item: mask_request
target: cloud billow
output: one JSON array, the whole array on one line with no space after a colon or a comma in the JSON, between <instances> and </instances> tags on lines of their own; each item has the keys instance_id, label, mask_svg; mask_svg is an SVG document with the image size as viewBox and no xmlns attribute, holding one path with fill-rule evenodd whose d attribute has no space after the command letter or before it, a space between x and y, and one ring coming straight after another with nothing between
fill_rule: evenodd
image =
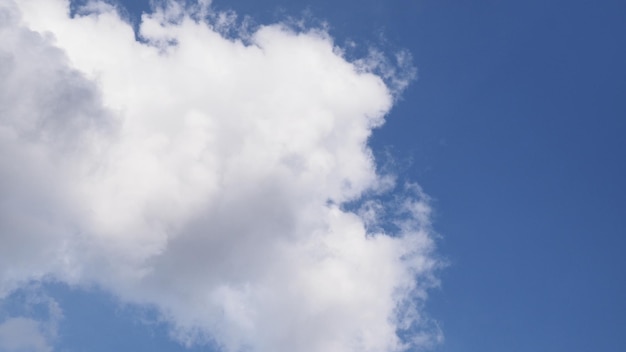
<instances>
[{"instance_id":1,"label":"cloud billow","mask_svg":"<svg viewBox=\"0 0 626 352\"><path fill-rule=\"evenodd\" d=\"M111 5L94 1L71 17L67 0L0 0L0 235L0 298L33 281L52 280L73 285L96 285L118 296L123 302L153 306L170 323L172 336L185 344L215 343L226 351L399 351L426 344L440 335L430 331L421 306L438 265L433 246L428 203L417 186L406 186L402 199L384 203L369 195L389 189L389 177L380 175L366 140L382 124L395 99L389 73L375 74L374 67L390 67L378 56L355 62L347 61L325 31L319 29L295 30L280 24L262 26L237 38L223 35L224 21L198 19L211 11L207 4L192 9L171 1L142 16L138 31L141 40ZM343 205L370 197L360 211L349 211ZM384 233L382 222L395 224L393 233ZM393 83L412 78L396 76Z\"/></svg>"}]
</instances>

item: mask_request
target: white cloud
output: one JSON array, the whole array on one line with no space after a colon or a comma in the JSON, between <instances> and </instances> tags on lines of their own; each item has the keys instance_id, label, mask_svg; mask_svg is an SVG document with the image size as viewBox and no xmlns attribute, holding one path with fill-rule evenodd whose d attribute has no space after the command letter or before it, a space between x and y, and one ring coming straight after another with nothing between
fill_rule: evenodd
<instances>
[{"instance_id":1,"label":"white cloud","mask_svg":"<svg viewBox=\"0 0 626 352\"><path fill-rule=\"evenodd\" d=\"M54 299L38 292L31 284L20 290L20 298L13 297L3 302L5 307L0 306L0 314L4 317L0 317L0 352L47 352L53 350L53 343L57 336L58 325L63 316L62 310ZM9 305L14 314L8 315L5 311Z\"/></svg>"},{"instance_id":2,"label":"white cloud","mask_svg":"<svg viewBox=\"0 0 626 352\"><path fill-rule=\"evenodd\" d=\"M211 340L229 351L397 351L409 346L397 336L397 330L426 324L421 308L436 265L428 221L429 207L418 188L406 189L406 199L392 206L371 200L365 212L344 211L342 204L360 199L373 190L388 188L389 178L378 175L367 140L392 106L395 86L404 84L379 56L350 64L323 30L295 31L283 25L263 26L245 35L245 40L227 39L219 33L235 22L220 22L217 30L174 3L142 17L139 43L130 25L121 20L112 6L95 5L71 19L66 0L0 0L0 195L0 294L5 295L31 280L51 279L79 285L96 284L130 303L154 305L172 325L172 336L189 345ZM395 222L398 230L388 235L377 229L380 221ZM383 66L390 86L370 69ZM207 14L208 2L195 10Z\"/></svg>"},{"instance_id":3,"label":"white cloud","mask_svg":"<svg viewBox=\"0 0 626 352\"><path fill-rule=\"evenodd\" d=\"M0 324L0 351L7 352L47 352L52 350L45 336L41 333L38 321L28 318L19 317L8 319Z\"/></svg>"}]
</instances>

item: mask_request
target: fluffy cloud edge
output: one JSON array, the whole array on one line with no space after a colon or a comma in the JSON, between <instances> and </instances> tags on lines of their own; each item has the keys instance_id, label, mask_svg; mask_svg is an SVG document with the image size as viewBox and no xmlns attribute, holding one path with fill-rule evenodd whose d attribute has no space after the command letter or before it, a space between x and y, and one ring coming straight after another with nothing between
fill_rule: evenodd
<instances>
[{"instance_id":1,"label":"fluffy cloud edge","mask_svg":"<svg viewBox=\"0 0 626 352\"><path fill-rule=\"evenodd\" d=\"M20 30L35 41L33 47L50 51L57 61L41 69L43 73L62 67L60 76L53 76L61 85L69 83L66 96L78 93L87 98L87 106L77 111L71 102L59 110L76 116L76 124L41 128L38 124L55 120L44 116L24 127L21 120L2 121L13 136L1 140L12 148L33 129L36 136L24 145L33 152L16 151L17 155L30 162L23 175L29 188L43 186L30 174L47 172L55 184L73 195L58 194L47 188L13 192L25 208L1 214L30 215L25 221L42 220L42 224L28 224L32 241L39 240L38 231L59 232L42 244L18 243L16 248L38 249L45 258L55 257L52 267L7 259L6 264L21 282L52 275L55 279L71 283L93 282L131 302L156 305L173 325L173 333L179 340L190 343L212 338L230 352L253 345L259 351L276 350L277 345L314 351L401 350L413 345L426 345L426 332L401 341L397 331L421 328L427 323L421 305L429 288L437 284L432 272L438 267L429 220L430 208L422 193L414 190L393 204L370 201L367 219L340 206L360 198L388 181L379 175L366 141L373 128L381 125L395 95L410 77L393 81L394 72L385 61L374 56L358 62L347 63L324 31L298 32L281 25L264 26L251 35L252 46L226 37L174 5L144 16L140 32L147 42L136 42L131 26L121 20L114 8L93 2L89 10L70 18L67 2L26 0L19 3L29 29ZM145 102L152 97L140 93L166 77L182 92L199 93L185 85L193 80L184 69L171 76L149 77L160 66L176 71L178 67L198 68L197 73L219 81L221 73L201 71L195 55L204 55L218 67L227 68L227 56L192 50L204 41L241 60L231 71L260 66L245 60L262 59L261 67L272 67L281 84L267 89L284 99L294 82L290 74L317 85L292 96L295 105L279 111L264 101L277 98L270 94L235 112L215 101L203 106L200 99L173 100L170 90L155 97L177 104L184 123L161 116L162 121L147 121L144 116L159 116L159 111ZM209 255L220 256L212 247L245 257L214 277L191 269L197 264L220 267L221 263L209 259L187 263L182 260L196 246L208 249ZM224 154L202 155L213 124L223 131L263 145L244 147L221 140L212 145ZM393 234L369 231L366 225L376 224L376 209L390 213L397 229ZM278 314L279 327L295 328L294 335L316 327L304 338L285 336L285 332L261 325L264 318ZM235 244L222 234L206 239L202 230L214 226L239 235L242 243ZM220 220L243 212L260 215L253 227L239 228L238 219ZM222 172L237 181L221 179L220 188L207 182L215 165L222 165ZM283 304L301 308L303 300L311 308L300 322ZM322 79L288 66L303 59ZM74 146L62 143L69 137L84 139L85 150L77 153ZM163 176L150 184L136 183L133 178L150 180L143 167ZM241 126L206 117L221 113L234 118ZM265 125L253 123L247 110L259 111ZM174 281L193 288L194 296L170 286ZM297 109L308 112L298 124L290 118ZM23 231L25 226L14 221L2 231ZM48 217L37 215L28 207L37 202ZM249 99L266 90L261 87L242 93ZM120 204L111 194L123 194L131 204ZM54 150L61 165L49 163L50 150ZM80 175L78 184L69 185L62 179ZM371 72L383 68L388 84ZM125 85L128 74L136 74L137 84ZM74 232L69 234L66 222L74 216L83 220L69 224ZM202 302L204 309L195 310L188 300ZM7 155L1 164L5 172L12 161ZM179 165L192 175L170 172ZM193 274L180 278L170 268ZM280 212L269 211L262 203L267 201ZM210 205L206 201L214 196L224 200ZM100 41L84 50L91 37ZM307 136L310 125L320 133ZM139 66L133 59L140 56L146 61ZM272 255L280 259L275 263L265 262ZM305 141L292 139L295 130ZM380 297L370 295L362 289L374 290ZM272 82L271 77L260 76L259 81ZM336 336L335 328L351 337ZM372 277L384 287L371 286ZM260 270L241 269L242 263ZM4 286L5 293L20 283ZM363 305L372 311L366 315L361 312ZM163 143L175 150L163 152ZM272 166L255 164L257 158ZM22 42L9 48L19 51ZM191 152L196 160L184 159ZM286 125L286 133L275 136ZM171 185L176 191L162 191ZM222 98L233 99L214 90ZM45 107L33 109L39 114Z\"/></svg>"}]
</instances>

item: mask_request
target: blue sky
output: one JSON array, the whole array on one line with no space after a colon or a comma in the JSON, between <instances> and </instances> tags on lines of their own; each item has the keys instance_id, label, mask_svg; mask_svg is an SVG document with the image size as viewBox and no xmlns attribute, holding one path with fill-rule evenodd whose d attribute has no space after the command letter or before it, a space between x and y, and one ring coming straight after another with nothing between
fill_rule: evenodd
<instances>
[{"instance_id":1,"label":"blue sky","mask_svg":"<svg viewBox=\"0 0 626 352\"><path fill-rule=\"evenodd\" d=\"M626 67L626 24L624 16L626 5L617 1L590 2L586 1L463 2L441 1L231 1L213 0L213 10L232 10L258 24L268 24L304 16L328 23L329 33L339 47L356 42L355 56L365 55L368 47L376 47L390 57L403 49L411 54L418 76L396 99L381 128L376 128L368 141L378 161L393 164L400 182L417 182L430 198L432 238L436 238L436 253L425 258L443 259L448 265L432 271L440 280L440 287L428 288L428 300L419 302L419 310L430 318L401 333L409 335L438 326L444 338L429 349L446 352L623 350L626 346L626 286L624 249L626 245L626 185ZM112 276L100 282L87 274L74 276L60 270L42 278L44 284L14 289L3 303L2 320L19 315L50 322L57 328L51 343L54 351L217 351L210 343L185 347L173 337L171 321L160 315L156 297L146 305L132 305L150 290L127 289L123 280ZM150 9L147 1L121 2L129 17L138 22L139 14ZM106 273L109 267L94 261L85 266L84 272ZM63 318L51 318L50 300L59 303ZM29 264L0 263L18 273ZM218 329L227 342L231 335ZM6 158L0 166L9 170ZM2 218L12 216L3 209Z\"/></svg>"}]
</instances>

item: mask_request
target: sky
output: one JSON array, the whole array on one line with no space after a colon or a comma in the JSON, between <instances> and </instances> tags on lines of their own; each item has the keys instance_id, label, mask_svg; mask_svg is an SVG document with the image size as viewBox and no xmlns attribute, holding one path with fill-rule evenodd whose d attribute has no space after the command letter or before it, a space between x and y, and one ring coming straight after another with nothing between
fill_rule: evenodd
<instances>
[{"instance_id":1,"label":"sky","mask_svg":"<svg viewBox=\"0 0 626 352\"><path fill-rule=\"evenodd\" d=\"M0 0L0 351L308 351L436 351L440 352L543 351L617 351L626 349L626 205L626 67L626 6L617 1L458 2L437 0L225 1L152 4L147 1L94 2L53 0Z\"/></svg>"}]
</instances>

